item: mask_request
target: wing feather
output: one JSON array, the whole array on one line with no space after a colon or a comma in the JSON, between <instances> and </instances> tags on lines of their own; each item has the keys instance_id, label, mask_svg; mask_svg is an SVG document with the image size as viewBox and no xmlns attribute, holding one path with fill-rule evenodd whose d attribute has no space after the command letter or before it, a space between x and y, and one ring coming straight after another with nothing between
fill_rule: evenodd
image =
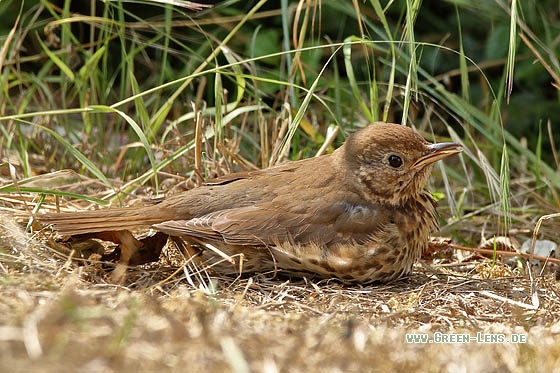
<instances>
[{"instance_id":1,"label":"wing feather","mask_svg":"<svg viewBox=\"0 0 560 373\"><path fill-rule=\"evenodd\" d=\"M310 212L303 208L294 209L284 208L272 202L267 202L250 206L221 210L194 219L168 221L154 225L154 227L168 234L179 236L189 236L209 240L223 240L226 244L260 246L273 246L283 242L302 245L313 243L321 247L340 242L366 240L369 235L377 230L381 224L379 210L368 206L357 206L346 203L331 204L327 202Z\"/></svg>"}]
</instances>

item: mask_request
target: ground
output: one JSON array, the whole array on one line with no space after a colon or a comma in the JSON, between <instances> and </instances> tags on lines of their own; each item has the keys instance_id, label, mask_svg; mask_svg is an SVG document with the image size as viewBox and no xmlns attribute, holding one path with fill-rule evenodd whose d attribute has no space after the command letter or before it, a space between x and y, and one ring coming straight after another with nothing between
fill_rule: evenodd
<instances>
[{"instance_id":1,"label":"ground","mask_svg":"<svg viewBox=\"0 0 560 373\"><path fill-rule=\"evenodd\" d=\"M540 278L514 277L503 265L484 260L452 267L424 261L416 266L413 275L392 283L363 286L302 279L268 278L262 275L239 279L193 273L187 278L183 269L163 262L130 270L125 285L111 284L108 270L97 264L77 265L51 249L38 237L30 239L15 222L4 215L1 238L0 335L0 369L4 371L72 371L103 372L126 371L331 371L335 372L390 371L560 371L560 285L551 274ZM433 342L407 343L414 333L418 339L425 335ZM466 342L464 333L475 339Z\"/></svg>"}]
</instances>

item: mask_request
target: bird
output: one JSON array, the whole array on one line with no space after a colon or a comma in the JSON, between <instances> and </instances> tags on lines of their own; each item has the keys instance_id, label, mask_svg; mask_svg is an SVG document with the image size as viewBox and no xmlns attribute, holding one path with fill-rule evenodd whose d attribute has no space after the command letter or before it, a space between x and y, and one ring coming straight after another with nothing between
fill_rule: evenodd
<instances>
[{"instance_id":1,"label":"bird","mask_svg":"<svg viewBox=\"0 0 560 373\"><path fill-rule=\"evenodd\" d=\"M188 244L190 254L197 256L217 272L228 275L259 272L285 273L291 275L338 279L344 282L363 283L391 281L410 274L413 266L427 247L429 236L439 230L435 199L425 188L434 162L462 152L462 145L453 142L431 143L410 127L393 123L375 122L349 135L343 145L329 154L286 163L261 170L238 172L211 180L200 186L171 196L156 204L140 207L108 208L89 211L40 214L37 219L64 235L91 235L119 243L125 248L121 254L121 263L128 264L139 249L151 250L129 233L140 228L151 228Z\"/></svg>"}]
</instances>

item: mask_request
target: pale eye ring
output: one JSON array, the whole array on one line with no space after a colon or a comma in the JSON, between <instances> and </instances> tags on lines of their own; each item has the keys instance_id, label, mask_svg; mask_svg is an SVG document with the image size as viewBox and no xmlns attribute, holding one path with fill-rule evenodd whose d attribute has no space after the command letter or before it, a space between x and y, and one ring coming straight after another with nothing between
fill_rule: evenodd
<instances>
[{"instance_id":1,"label":"pale eye ring","mask_svg":"<svg viewBox=\"0 0 560 373\"><path fill-rule=\"evenodd\" d=\"M398 156L393 154L388 157L388 161L390 166L394 168L399 168L403 163L402 158Z\"/></svg>"}]
</instances>

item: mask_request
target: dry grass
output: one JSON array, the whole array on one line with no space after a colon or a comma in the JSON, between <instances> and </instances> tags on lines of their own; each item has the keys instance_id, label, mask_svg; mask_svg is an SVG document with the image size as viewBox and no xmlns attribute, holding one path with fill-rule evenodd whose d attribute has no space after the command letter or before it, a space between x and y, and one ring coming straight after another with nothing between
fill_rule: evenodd
<instances>
[{"instance_id":1,"label":"dry grass","mask_svg":"<svg viewBox=\"0 0 560 373\"><path fill-rule=\"evenodd\" d=\"M130 271L125 286L110 284L109 273L98 263L75 264L49 248L38 238L30 240L13 218L5 214L0 235L1 256L0 365L4 371L235 371L385 371L389 370L442 371L560 371L560 285L551 275L537 278L513 277L505 266L478 259L451 266L425 262L417 266L413 276L390 284L366 286L345 286L337 282L300 279L272 279L262 275L243 279L192 276L190 281L167 260ZM509 337L513 333L526 335L527 343L406 343L406 333L427 333L431 339L438 332L471 335L497 333Z\"/></svg>"}]
</instances>

